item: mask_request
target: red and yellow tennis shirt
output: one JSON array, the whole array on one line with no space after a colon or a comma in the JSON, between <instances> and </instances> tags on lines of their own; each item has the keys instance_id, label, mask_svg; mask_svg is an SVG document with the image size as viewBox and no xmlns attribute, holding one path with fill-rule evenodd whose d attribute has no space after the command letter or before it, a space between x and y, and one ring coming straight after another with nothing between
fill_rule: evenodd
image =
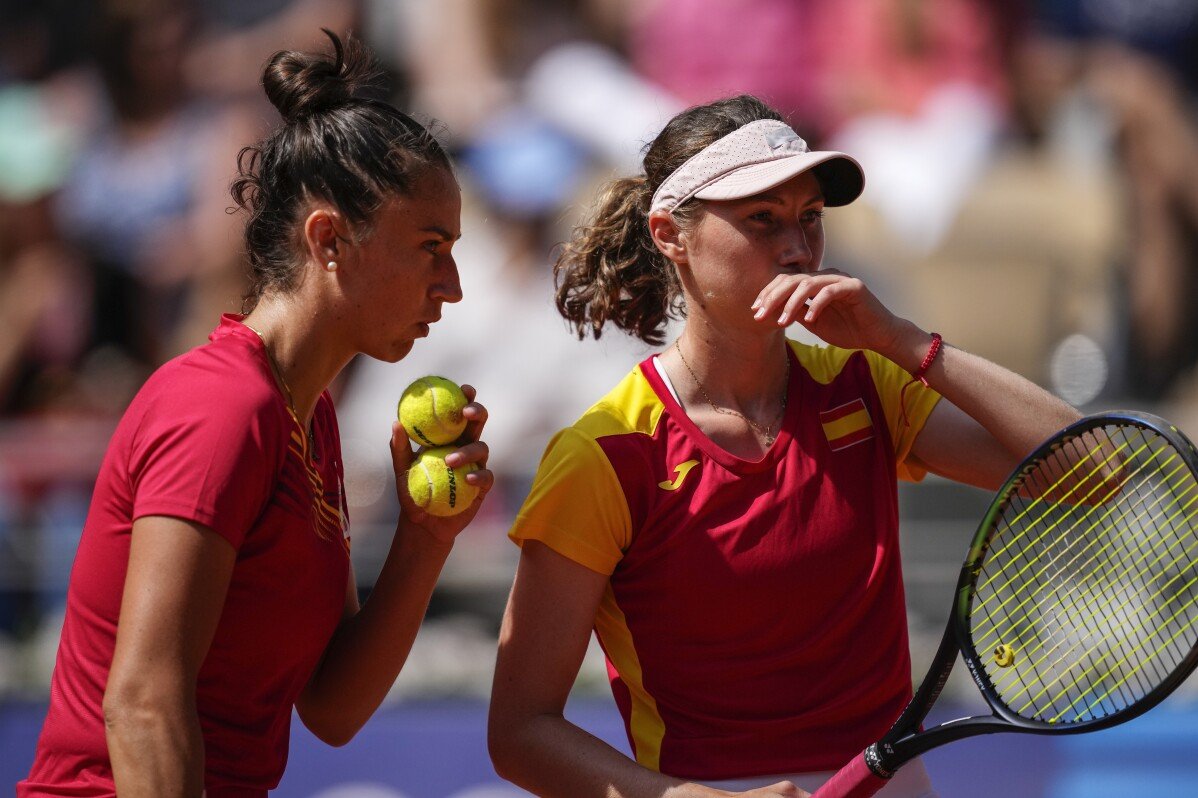
<instances>
[{"instance_id":1,"label":"red and yellow tennis shirt","mask_svg":"<svg viewBox=\"0 0 1198 798\"><path fill-rule=\"evenodd\" d=\"M906 423L898 402L910 374L875 353L809 346L793 342L787 411L775 443L760 462L741 460L714 444L690 421L648 358L549 445L510 536L516 541L539 540L573 561L611 577L594 624L635 757L642 766L687 779L719 779L836 769L884 733L911 695L911 677L899 552L896 478L919 480L924 474L907 456L939 396L918 382L906 390Z\"/></svg>"}]
</instances>

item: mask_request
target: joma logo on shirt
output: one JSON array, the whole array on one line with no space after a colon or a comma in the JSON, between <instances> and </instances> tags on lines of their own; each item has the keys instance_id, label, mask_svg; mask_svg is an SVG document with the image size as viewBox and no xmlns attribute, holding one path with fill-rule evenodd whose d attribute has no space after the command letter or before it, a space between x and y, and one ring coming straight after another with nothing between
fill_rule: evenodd
<instances>
[{"instance_id":1,"label":"joma logo on shirt","mask_svg":"<svg viewBox=\"0 0 1198 798\"><path fill-rule=\"evenodd\" d=\"M672 481L667 480L658 483L658 487L668 491L674 491L680 488L690 470L699 464L699 461L692 459L684 462L676 466L673 470L677 477Z\"/></svg>"}]
</instances>

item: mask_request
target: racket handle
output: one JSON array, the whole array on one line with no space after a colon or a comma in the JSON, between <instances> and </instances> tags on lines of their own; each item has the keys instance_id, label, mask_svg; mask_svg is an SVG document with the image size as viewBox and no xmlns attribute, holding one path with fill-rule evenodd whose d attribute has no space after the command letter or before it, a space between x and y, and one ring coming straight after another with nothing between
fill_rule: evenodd
<instances>
[{"instance_id":1,"label":"racket handle","mask_svg":"<svg viewBox=\"0 0 1198 798\"><path fill-rule=\"evenodd\" d=\"M864 752L852 760L838 771L832 778L813 793L811 798L868 798L874 795L890 781L875 774L866 763Z\"/></svg>"}]
</instances>

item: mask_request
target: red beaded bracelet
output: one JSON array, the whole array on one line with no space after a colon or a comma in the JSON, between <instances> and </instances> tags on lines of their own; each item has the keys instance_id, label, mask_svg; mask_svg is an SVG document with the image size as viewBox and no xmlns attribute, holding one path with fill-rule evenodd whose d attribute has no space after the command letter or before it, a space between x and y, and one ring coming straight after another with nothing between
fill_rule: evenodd
<instances>
[{"instance_id":1,"label":"red beaded bracelet","mask_svg":"<svg viewBox=\"0 0 1198 798\"><path fill-rule=\"evenodd\" d=\"M904 385L900 393L900 406L905 426L910 426L905 407L905 395L907 388L916 382L922 383L926 387L928 383L925 376L927 371L940 351L942 344L942 337L938 332L931 333L932 340L927 352L919 366L912 375L912 379Z\"/></svg>"},{"instance_id":2,"label":"red beaded bracelet","mask_svg":"<svg viewBox=\"0 0 1198 798\"><path fill-rule=\"evenodd\" d=\"M912 375L913 380L917 380L927 386L925 375L928 369L941 349L942 341L942 337L938 332L931 333L932 341L926 354L917 370Z\"/></svg>"}]
</instances>

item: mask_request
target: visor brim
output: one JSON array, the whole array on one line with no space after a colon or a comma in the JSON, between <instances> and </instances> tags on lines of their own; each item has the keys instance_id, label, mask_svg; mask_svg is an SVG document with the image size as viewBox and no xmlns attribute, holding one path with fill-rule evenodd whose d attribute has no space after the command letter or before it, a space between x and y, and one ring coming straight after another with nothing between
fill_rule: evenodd
<instances>
[{"instance_id":1,"label":"visor brim","mask_svg":"<svg viewBox=\"0 0 1198 798\"><path fill-rule=\"evenodd\" d=\"M813 170L824 195L825 205L831 207L847 205L860 196L864 187L864 175L860 164L850 156L833 150L800 153L762 163L752 164L729 172L693 194L695 198L718 201L740 199L758 194L780 185L801 174Z\"/></svg>"}]
</instances>

